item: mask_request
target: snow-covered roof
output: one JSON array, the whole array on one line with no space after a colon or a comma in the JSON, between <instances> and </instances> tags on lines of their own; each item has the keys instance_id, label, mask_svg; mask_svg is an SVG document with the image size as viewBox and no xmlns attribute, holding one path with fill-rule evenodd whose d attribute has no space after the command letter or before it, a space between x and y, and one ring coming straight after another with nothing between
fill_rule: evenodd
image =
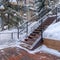
<instances>
[{"instance_id":1,"label":"snow-covered roof","mask_svg":"<svg viewBox=\"0 0 60 60\"><path fill-rule=\"evenodd\" d=\"M60 40L60 22L56 22L58 23L52 24L44 31L43 36L45 38L56 40Z\"/></svg>"}]
</instances>

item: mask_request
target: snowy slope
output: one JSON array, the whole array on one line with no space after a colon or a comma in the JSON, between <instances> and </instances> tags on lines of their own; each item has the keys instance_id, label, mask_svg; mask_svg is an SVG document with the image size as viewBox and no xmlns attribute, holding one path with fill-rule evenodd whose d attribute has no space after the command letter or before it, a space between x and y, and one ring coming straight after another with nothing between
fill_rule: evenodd
<instances>
[{"instance_id":1,"label":"snowy slope","mask_svg":"<svg viewBox=\"0 0 60 60\"><path fill-rule=\"evenodd\" d=\"M58 23L52 24L44 31L43 36L45 38L47 38L55 40L60 40L60 22L56 22Z\"/></svg>"}]
</instances>

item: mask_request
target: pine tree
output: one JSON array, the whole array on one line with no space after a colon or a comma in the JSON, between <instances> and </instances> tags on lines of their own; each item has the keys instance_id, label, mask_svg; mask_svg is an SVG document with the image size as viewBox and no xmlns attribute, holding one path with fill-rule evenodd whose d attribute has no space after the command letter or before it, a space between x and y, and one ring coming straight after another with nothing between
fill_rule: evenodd
<instances>
[{"instance_id":1,"label":"pine tree","mask_svg":"<svg viewBox=\"0 0 60 60\"><path fill-rule=\"evenodd\" d=\"M39 3L38 10L39 13L41 9L45 6L44 2L46 1L44 0L38 0Z\"/></svg>"}]
</instances>

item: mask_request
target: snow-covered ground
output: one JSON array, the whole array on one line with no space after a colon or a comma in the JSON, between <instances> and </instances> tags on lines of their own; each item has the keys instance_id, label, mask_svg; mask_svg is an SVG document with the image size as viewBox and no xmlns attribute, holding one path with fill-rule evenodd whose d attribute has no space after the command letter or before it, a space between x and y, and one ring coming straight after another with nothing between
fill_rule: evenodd
<instances>
[{"instance_id":1,"label":"snow-covered ground","mask_svg":"<svg viewBox=\"0 0 60 60\"><path fill-rule=\"evenodd\" d=\"M31 33L40 25L39 21L37 21L32 23L26 28L28 28L28 32L27 30L28 34L26 33L26 29L25 29L21 32L19 33L19 40L17 36L18 36L18 30L17 29L5 30L0 32L0 45L4 45L7 44L8 46L8 43L13 43L17 41L24 41L25 37L26 39L28 35L29 37L30 33ZM21 29L19 30L21 31ZM35 27L34 28L34 26L35 26Z\"/></svg>"},{"instance_id":2,"label":"snow-covered ground","mask_svg":"<svg viewBox=\"0 0 60 60\"><path fill-rule=\"evenodd\" d=\"M60 22L56 22L58 23L52 24L44 31L43 36L45 38L56 40L59 40L60 42Z\"/></svg>"}]
</instances>

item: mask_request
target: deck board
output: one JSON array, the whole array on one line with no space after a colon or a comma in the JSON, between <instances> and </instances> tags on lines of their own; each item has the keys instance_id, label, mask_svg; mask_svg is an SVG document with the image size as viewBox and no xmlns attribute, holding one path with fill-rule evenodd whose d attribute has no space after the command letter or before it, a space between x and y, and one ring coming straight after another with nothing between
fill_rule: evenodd
<instances>
[{"instance_id":1,"label":"deck board","mask_svg":"<svg viewBox=\"0 0 60 60\"><path fill-rule=\"evenodd\" d=\"M60 57L57 57L47 53L41 52L39 52L35 54L31 54L17 47L9 47L11 48L6 48L2 50L0 50L0 60L58 60L59 59L60 60Z\"/></svg>"}]
</instances>

